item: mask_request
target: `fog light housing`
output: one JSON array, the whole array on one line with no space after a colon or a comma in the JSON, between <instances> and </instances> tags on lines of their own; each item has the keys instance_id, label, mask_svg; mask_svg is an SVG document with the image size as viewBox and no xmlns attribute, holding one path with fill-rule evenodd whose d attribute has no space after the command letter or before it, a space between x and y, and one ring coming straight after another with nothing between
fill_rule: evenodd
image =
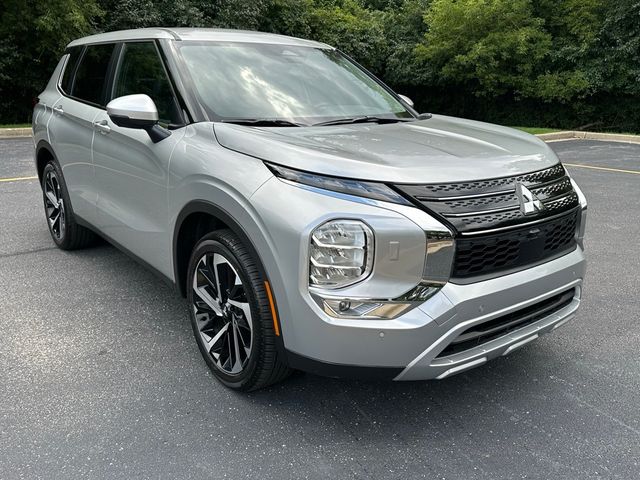
<instances>
[{"instance_id":1,"label":"fog light housing","mask_svg":"<svg viewBox=\"0 0 640 480\"><path fill-rule=\"evenodd\" d=\"M397 318L420 305L437 293L441 289L440 285L422 283L397 298L377 299L353 298L344 298L312 290L312 297L323 311L331 317L342 319L375 320L389 320Z\"/></svg>"},{"instance_id":2,"label":"fog light housing","mask_svg":"<svg viewBox=\"0 0 640 480\"><path fill-rule=\"evenodd\" d=\"M366 278L371 271L373 260L374 238L372 230L364 222L353 220L332 220L321 225L312 232L309 253L309 282L310 286L332 289L349 286Z\"/></svg>"}]
</instances>

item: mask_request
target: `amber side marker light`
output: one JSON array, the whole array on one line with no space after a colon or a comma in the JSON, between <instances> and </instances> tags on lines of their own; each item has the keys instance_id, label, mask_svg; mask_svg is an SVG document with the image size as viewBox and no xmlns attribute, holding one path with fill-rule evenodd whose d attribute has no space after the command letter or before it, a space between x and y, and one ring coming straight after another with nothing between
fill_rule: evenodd
<instances>
[{"instance_id":1,"label":"amber side marker light","mask_svg":"<svg viewBox=\"0 0 640 480\"><path fill-rule=\"evenodd\" d=\"M274 329L276 336L280 336L280 331L278 319L274 301L273 298L269 282L266 281L264 282L267 295L272 316Z\"/></svg>"}]
</instances>

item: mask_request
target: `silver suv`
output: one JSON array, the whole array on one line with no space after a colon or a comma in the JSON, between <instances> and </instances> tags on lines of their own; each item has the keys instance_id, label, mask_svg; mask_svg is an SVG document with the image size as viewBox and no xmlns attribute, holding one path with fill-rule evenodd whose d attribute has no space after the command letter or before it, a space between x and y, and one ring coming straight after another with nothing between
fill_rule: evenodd
<instances>
[{"instance_id":1,"label":"silver suv","mask_svg":"<svg viewBox=\"0 0 640 480\"><path fill-rule=\"evenodd\" d=\"M63 250L83 247L100 235L158 273L187 298L195 337L201 353L216 377L228 387L250 391L283 379L295 368L330 376L376 377L398 380L441 379L509 353L570 320L579 306L585 266L583 247L586 200L549 146L531 135L503 127L414 111L410 99L397 94L344 54L324 44L276 35L226 30L157 28L107 33L83 38L70 43L33 111L37 170L42 186L46 214L53 241Z\"/></svg>"}]
</instances>

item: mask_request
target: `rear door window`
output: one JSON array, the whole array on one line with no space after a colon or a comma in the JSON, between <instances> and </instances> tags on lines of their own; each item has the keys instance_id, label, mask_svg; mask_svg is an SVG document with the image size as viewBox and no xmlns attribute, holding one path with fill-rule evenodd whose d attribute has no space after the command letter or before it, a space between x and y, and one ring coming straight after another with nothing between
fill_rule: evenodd
<instances>
[{"instance_id":1,"label":"rear door window","mask_svg":"<svg viewBox=\"0 0 640 480\"><path fill-rule=\"evenodd\" d=\"M76 72L71 92L72 96L84 101L100 106L104 106L105 102L105 95L109 69L112 54L114 50L115 44L101 44L99 45L90 45L86 48Z\"/></svg>"},{"instance_id":2,"label":"rear door window","mask_svg":"<svg viewBox=\"0 0 640 480\"><path fill-rule=\"evenodd\" d=\"M114 84L113 98L134 94L146 94L153 100L157 108L160 122L166 124L180 124L182 121L179 107L161 58L154 42L133 42L124 44L120 63L117 72Z\"/></svg>"}]
</instances>

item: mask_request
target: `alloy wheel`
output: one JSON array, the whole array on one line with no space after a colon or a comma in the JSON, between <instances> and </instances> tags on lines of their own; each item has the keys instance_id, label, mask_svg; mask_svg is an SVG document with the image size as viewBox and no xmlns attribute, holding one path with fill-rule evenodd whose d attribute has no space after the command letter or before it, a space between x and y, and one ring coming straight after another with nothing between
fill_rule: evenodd
<instances>
[{"instance_id":1,"label":"alloy wheel","mask_svg":"<svg viewBox=\"0 0 640 480\"><path fill-rule=\"evenodd\" d=\"M224 255L212 252L204 255L199 259L193 275L193 306L200 340L217 368L225 374L235 376L243 372L250 358L253 341L253 324L245 286L238 272Z\"/></svg>"},{"instance_id":2,"label":"alloy wheel","mask_svg":"<svg viewBox=\"0 0 640 480\"><path fill-rule=\"evenodd\" d=\"M46 172L44 186L45 207L50 230L57 240L61 240L64 236L66 224L64 201L62 197L59 180L54 170L51 169Z\"/></svg>"}]
</instances>

